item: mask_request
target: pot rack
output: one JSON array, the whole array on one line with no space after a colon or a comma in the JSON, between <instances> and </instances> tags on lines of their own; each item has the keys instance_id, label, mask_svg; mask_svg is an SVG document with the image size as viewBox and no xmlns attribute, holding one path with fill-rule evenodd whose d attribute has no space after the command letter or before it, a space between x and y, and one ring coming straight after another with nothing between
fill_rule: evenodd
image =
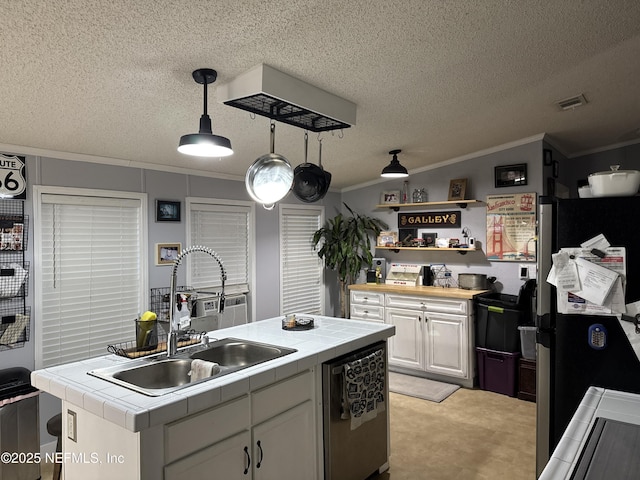
<instances>
[{"instance_id":1,"label":"pot rack","mask_svg":"<svg viewBox=\"0 0 640 480\"><path fill-rule=\"evenodd\" d=\"M310 131L317 132L348 128L355 124L357 106L353 103L277 70L267 65L260 64L228 83L218 87L217 92L218 101L224 104Z\"/></svg>"}]
</instances>

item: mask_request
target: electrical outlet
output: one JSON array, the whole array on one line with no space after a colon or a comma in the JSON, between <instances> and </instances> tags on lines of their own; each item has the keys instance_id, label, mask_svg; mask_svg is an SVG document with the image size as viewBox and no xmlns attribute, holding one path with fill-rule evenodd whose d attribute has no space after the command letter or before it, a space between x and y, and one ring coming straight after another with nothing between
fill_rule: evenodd
<instances>
[{"instance_id":1,"label":"electrical outlet","mask_svg":"<svg viewBox=\"0 0 640 480\"><path fill-rule=\"evenodd\" d=\"M67 437L71 440L75 442L77 441L77 417L76 412L67 409Z\"/></svg>"}]
</instances>

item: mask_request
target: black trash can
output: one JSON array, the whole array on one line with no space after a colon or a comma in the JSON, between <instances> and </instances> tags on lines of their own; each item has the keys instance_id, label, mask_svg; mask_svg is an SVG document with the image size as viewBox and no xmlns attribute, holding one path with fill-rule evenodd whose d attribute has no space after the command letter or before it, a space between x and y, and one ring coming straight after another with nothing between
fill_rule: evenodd
<instances>
[{"instance_id":1,"label":"black trash can","mask_svg":"<svg viewBox=\"0 0 640 480\"><path fill-rule=\"evenodd\" d=\"M523 285L518 296L496 293L490 293L477 296L475 301L476 315L476 346L491 350L511 353L520 352L521 346L520 334L518 326L533 325L533 303L532 299L535 288L535 280L529 280Z\"/></svg>"},{"instance_id":2,"label":"black trash can","mask_svg":"<svg viewBox=\"0 0 640 480\"><path fill-rule=\"evenodd\" d=\"M15 455L17 461L0 462L0 480L16 479L25 480L35 480L40 478L40 464L32 456L40 453L39 430L39 391L30 384L30 370L20 367L13 367L0 370L0 452L7 454ZM25 457L21 461L20 454Z\"/></svg>"}]
</instances>

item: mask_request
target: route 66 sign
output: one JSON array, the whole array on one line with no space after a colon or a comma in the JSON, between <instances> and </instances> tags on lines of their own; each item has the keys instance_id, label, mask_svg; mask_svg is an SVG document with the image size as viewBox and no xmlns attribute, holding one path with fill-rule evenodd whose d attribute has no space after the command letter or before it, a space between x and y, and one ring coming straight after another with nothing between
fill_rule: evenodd
<instances>
[{"instance_id":1,"label":"route 66 sign","mask_svg":"<svg viewBox=\"0 0 640 480\"><path fill-rule=\"evenodd\" d=\"M26 199L26 188L27 184L26 180L25 171L26 166L24 157L12 156L0 154L0 198L7 198Z\"/></svg>"}]
</instances>

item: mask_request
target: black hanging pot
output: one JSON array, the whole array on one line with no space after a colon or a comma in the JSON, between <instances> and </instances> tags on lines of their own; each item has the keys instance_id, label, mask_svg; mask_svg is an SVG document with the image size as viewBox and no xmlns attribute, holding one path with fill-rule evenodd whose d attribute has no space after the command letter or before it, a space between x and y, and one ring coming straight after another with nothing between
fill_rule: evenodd
<instances>
[{"instance_id":1,"label":"black hanging pot","mask_svg":"<svg viewBox=\"0 0 640 480\"><path fill-rule=\"evenodd\" d=\"M305 159L304 163L297 166L294 170L294 174L292 190L295 196L300 200L307 203L312 203L321 199L326 193L328 186L324 170L317 165L307 162L308 139L308 135L305 131Z\"/></svg>"},{"instance_id":2,"label":"black hanging pot","mask_svg":"<svg viewBox=\"0 0 640 480\"><path fill-rule=\"evenodd\" d=\"M320 191L320 198L323 198L326 194L329 188L331 181L332 176L331 173L323 169L321 157L322 157L322 147L321 140L319 140L319 159L318 157L319 165L320 169L322 169L324 173L325 183L325 188Z\"/></svg>"}]
</instances>

